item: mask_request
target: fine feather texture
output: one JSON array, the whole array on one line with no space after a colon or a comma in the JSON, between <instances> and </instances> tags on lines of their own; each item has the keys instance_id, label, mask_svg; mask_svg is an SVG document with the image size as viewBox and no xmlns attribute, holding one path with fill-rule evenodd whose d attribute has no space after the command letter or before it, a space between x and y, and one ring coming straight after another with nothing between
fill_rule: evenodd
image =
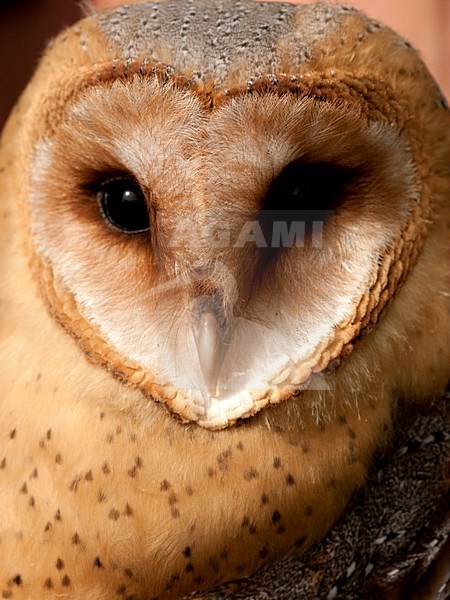
<instances>
[{"instance_id":1,"label":"fine feather texture","mask_svg":"<svg viewBox=\"0 0 450 600\"><path fill-rule=\"evenodd\" d=\"M178 1L125 7L89 17L65 32L51 45L4 131L0 156L1 206L0 376L2 381L0 447L2 513L0 517L0 589L4 597L98 599L103 597L170 598L249 574L293 549L303 552L326 533L364 482L375 455L388 443L397 398L404 397L409 411L438 397L449 376L450 341L446 332L450 286L444 265L448 259L448 112L434 83L412 49L392 32L349 8L320 5L309 7L238 2L234 29L240 44L219 53L235 3ZM300 167L299 190L312 165L324 164L339 190L316 247L312 234L303 247L265 249L251 243L216 248L210 241L211 228L228 223L233 240L256 215L262 230L275 219L259 217L266 204L274 211L272 191L296 179L287 169ZM151 231L144 236L123 236L104 222L96 197L98 181L126 172L140 182L150 210ZM225 398L187 395L201 387L197 335L212 314L225 340L234 339L220 366L226 382L235 376L240 394ZM179 37L171 36L173 17L187 26ZM255 31L260 34L250 51L238 50ZM183 243L173 245L181 229Z\"/></svg>"},{"instance_id":2,"label":"fine feather texture","mask_svg":"<svg viewBox=\"0 0 450 600\"><path fill-rule=\"evenodd\" d=\"M292 369L291 382L300 386L312 373L295 374L296 365L307 363L316 348L333 336L333 329L352 316L363 292L372 284L381 257L393 248L419 196L410 155L392 130L378 122L370 125L338 108L273 94L263 98L237 99L208 118L192 95L161 87L157 81L138 78L128 83L116 82L107 87L88 90L68 111L68 118L55 137L37 147L30 200L33 222L33 236L42 257L51 263L54 275L72 294L83 318L93 324L110 347L145 371L159 386L172 385L192 408L181 415L205 423L203 377L196 356L193 321L196 317L196 303L203 303L204 292L192 286L204 279L221 299L220 311L232 332L218 382L218 408L244 390L261 395L280 374ZM331 220L325 223L318 245L305 232L300 247L273 249L270 268L266 263L266 250L253 243L248 226L255 228L269 185L289 163L331 164L354 173ZM116 172L131 172L146 191L153 222L149 239L129 239L106 228L93 198L92 183ZM327 200L318 198L311 204L294 206L304 220ZM214 242L219 226L228 237L220 248ZM250 411L239 398L237 418ZM106 263L110 268L111 278L101 277ZM227 412L215 425L226 425ZM285 292L273 297L273 286ZM275 198L275 208L284 200Z\"/></svg>"}]
</instances>

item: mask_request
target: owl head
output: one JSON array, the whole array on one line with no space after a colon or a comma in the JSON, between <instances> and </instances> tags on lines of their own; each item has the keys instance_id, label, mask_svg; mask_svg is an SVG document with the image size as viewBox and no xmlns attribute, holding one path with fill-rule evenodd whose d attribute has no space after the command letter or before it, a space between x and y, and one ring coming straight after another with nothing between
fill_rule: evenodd
<instances>
[{"instance_id":1,"label":"owl head","mask_svg":"<svg viewBox=\"0 0 450 600\"><path fill-rule=\"evenodd\" d=\"M219 429L312 387L329 387L322 377L334 369L361 339L373 329L419 258L440 197L434 190L445 175L445 142L437 143L449 115L442 97L412 48L387 29L346 7L249 4L227 14L215 3L198 2L193 4L138 4L89 17L61 37L47 53L24 100L23 158L29 178L22 194L34 265L48 308L78 342L89 357L152 399L161 402L182 419ZM217 33L212 37L209 27L214 20Z\"/></svg>"}]
</instances>

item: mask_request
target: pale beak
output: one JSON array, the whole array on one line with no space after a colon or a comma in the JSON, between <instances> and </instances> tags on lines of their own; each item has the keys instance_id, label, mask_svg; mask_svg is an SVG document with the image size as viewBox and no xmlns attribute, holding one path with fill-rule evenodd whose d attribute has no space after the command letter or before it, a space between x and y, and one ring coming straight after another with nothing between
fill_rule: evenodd
<instances>
[{"instance_id":1,"label":"pale beak","mask_svg":"<svg viewBox=\"0 0 450 600\"><path fill-rule=\"evenodd\" d=\"M221 369L226 353L228 349L231 335L228 327L220 323L218 317L212 309L205 307L205 310L198 313L196 318L195 329L195 337L200 365L207 390L210 398L214 398L217 394L217 385Z\"/></svg>"}]
</instances>

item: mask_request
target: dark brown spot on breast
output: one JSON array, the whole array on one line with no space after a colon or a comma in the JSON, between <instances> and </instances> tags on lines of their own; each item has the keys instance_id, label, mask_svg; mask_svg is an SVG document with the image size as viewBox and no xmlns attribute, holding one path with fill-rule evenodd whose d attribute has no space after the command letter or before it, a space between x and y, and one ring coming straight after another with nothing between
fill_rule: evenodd
<instances>
[{"instance_id":1,"label":"dark brown spot on breast","mask_svg":"<svg viewBox=\"0 0 450 600\"><path fill-rule=\"evenodd\" d=\"M307 516L311 516L313 512L313 510L311 506L307 506L305 510L305 515Z\"/></svg>"},{"instance_id":2,"label":"dark brown spot on breast","mask_svg":"<svg viewBox=\"0 0 450 600\"><path fill-rule=\"evenodd\" d=\"M65 565L63 560L60 558L58 558L55 564L57 570L59 570L59 571L63 569Z\"/></svg>"},{"instance_id":3,"label":"dark brown spot on breast","mask_svg":"<svg viewBox=\"0 0 450 600\"><path fill-rule=\"evenodd\" d=\"M167 480L163 480L160 485L160 490L162 491L166 491L170 489L171 487L171 485Z\"/></svg>"},{"instance_id":4,"label":"dark brown spot on breast","mask_svg":"<svg viewBox=\"0 0 450 600\"><path fill-rule=\"evenodd\" d=\"M63 587L69 587L71 584L70 577L69 579L68 575L64 575L64 576L61 581Z\"/></svg>"},{"instance_id":5,"label":"dark brown spot on breast","mask_svg":"<svg viewBox=\"0 0 450 600\"><path fill-rule=\"evenodd\" d=\"M106 499L107 498L105 493L101 490L99 490L97 498L99 503L103 503Z\"/></svg>"},{"instance_id":6,"label":"dark brown spot on breast","mask_svg":"<svg viewBox=\"0 0 450 600\"><path fill-rule=\"evenodd\" d=\"M29 500L29 503L30 507L34 508L35 506L35 500L34 496L31 496Z\"/></svg>"},{"instance_id":7,"label":"dark brown spot on breast","mask_svg":"<svg viewBox=\"0 0 450 600\"><path fill-rule=\"evenodd\" d=\"M295 484L295 480L292 474L290 472L286 477L285 481L287 486L292 486Z\"/></svg>"},{"instance_id":8,"label":"dark brown spot on breast","mask_svg":"<svg viewBox=\"0 0 450 600\"><path fill-rule=\"evenodd\" d=\"M279 457L275 457L273 461L273 466L275 469L279 469L281 466L281 459Z\"/></svg>"},{"instance_id":9,"label":"dark brown spot on breast","mask_svg":"<svg viewBox=\"0 0 450 600\"><path fill-rule=\"evenodd\" d=\"M52 528L52 524L49 522L48 521L44 529L44 532L47 532Z\"/></svg>"},{"instance_id":10,"label":"dark brown spot on breast","mask_svg":"<svg viewBox=\"0 0 450 600\"><path fill-rule=\"evenodd\" d=\"M173 505L177 503L178 501L178 499L175 493L174 494L173 492L169 495L168 500L169 505Z\"/></svg>"},{"instance_id":11,"label":"dark brown spot on breast","mask_svg":"<svg viewBox=\"0 0 450 600\"><path fill-rule=\"evenodd\" d=\"M212 478L216 473L215 469L211 468L213 467L208 467L207 471L208 475L208 476Z\"/></svg>"},{"instance_id":12,"label":"dark brown spot on breast","mask_svg":"<svg viewBox=\"0 0 450 600\"><path fill-rule=\"evenodd\" d=\"M94 568L103 568L103 565L101 559L98 557L96 557L93 564Z\"/></svg>"},{"instance_id":13,"label":"dark brown spot on breast","mask_svg":"<svg viewBox=\"0 0 450 600\"><path fill-rule=\"evenodd\" d=\"M266 546L265 546L259 551L259 555L262 560L268 556L268 550Z\"/></svg>"},{"instance_id":14,"label":"dark brown spot on breast","mask_svg":"<svg viewBox=\"0 0 450 600\"><path fill-rule=\"evenodd\" d=\"M236 446L237 449L241 451L245 450L244 449L244 446L242 442L240 441L239 441Z\"/></svg>"},{"instance_id":15,"label":"dark brown spot on breast","mask_svg":"<svg viewBox=\"0 0 450 600\"><path fill-rule=\"evenodd\" d=\"M27 484L25 483L24 482L20 489L20 492L24 494L27 494L28 492Z\"/></svg>"},{"instance_id":16,"label":"dark brown spot on breast","mask_svg":"<svg viewBox=\"0 0 450 600\"><path fill-rule=\"evenodd\" d=\"M110 474L111 470L109 465L107 461L105 461L102 466L102 472L106 475Z\"/></svg>"},{"instance_id":17,"label":"dark brown spot on breast","mask_svg":"<svg viewBox=\"0 0 450 600\"><path fill-rule=\"evenodd\" d=\"M307 538L307 536L303 536L299 538L298 538L295 543L294 546L297 548L299 548L303 546Z\"/></svg>"},{"instance_id":18,"label":"dark brown spot on breast","mask_svg":"<svg viewBox=\"0 0 450 600\"><path fill-rule=\"evenodd\" d=\"M244 528L249 527L251 522L249 517L248 516L244 516L242 522L242 527Z\"/></svg>"},{"instance_id":19,"label":"dark brown spot on breast","mask_svg":"<svg viewBox=\"0 0 450 600\"><path fill-rule=\"evenodd\" d=\"M10 585L14 585L19 586L23 584L22 578L20 574L18 574L16 575L10 579L9 584Z\"/></svg>"},{"instance_id":20,"label":"dark brown spot on breast","mask_svg":"<svg viewBox=\"0 0 450 600\"><path fill-rule=\"evenodd\" d=\"M305 442L303 442L301 446L302 452L306 454L307 453L308 453L310 449L308 444Z\"/></svg>"},{"instance_id":21,"label":"dark brown spot on breast","mask_svg":"<svg viewBox=\"0 0 450 600\"><path fill-rule=\"evenodd\" d=\"M281 515L279 511L277 510L276 509L272 515L272 523L274 524L280 521L281 517Z\"/></svg>"},{"instance_id":22,"label":"dark brown spot on breast","mask_svg":"<svg viewBox=\"0 0 450 600\"><path fill-rule=\"evenodd\" d=\"M17 433L16 429L14 428L10 433L9 435L10 439L14 439L16 437L16 433Z\"/></svg>"},{"instance_id":23,"label":"dark brown spot on breast","mask_svg":"<svg viewBox=\"0 0 450 600\"><path fill-rule=\"evenodd\" d=\"M76 531L72 537L72 543L76 545L80 544L80 537L78 533Z\"/></svg>"},{"instance_id":24,"label":"dark brown spot on breast","mask_svg":"<svg viewBox=\"0 0 450 600\"><path fill-rule=\"evenodd\" d=\"M48 589L52 589L54 587L53 584L52 580L50 577L46 579L44 583L44 588Z\"/></svg>"},{"instance_id":25,"label":"dark brown spot on breast","mask_svg":"<svg viewBox=\"0 0 450 600\"><path fill-rule=\"evenodd\" d=\"M352 439L356 439L356 437L357 437L355 432L352 428L348 428L347 432L349 437Z\"/></svg>"},{"instance_id":26,"label":"dark brown spot on breast","mask_svg":"<svg viewBox=\"0 0 450 600\"><path fill-rule=\"evenodd\" d=\"M253 467L244 472L244 478L246 481L250 481L257 478L258 476L258 471L256 470L257 469Z\"/></svg>"},{"instance_id":27,"label":"dark brown spot on breast","mask_svg":"<svg viewBox=\"0 0 450 600\"><path fill-rule=\"evenodd\" d=\"M12 593L10 590L3 590L2 593L2 598L11 598L13 594Z\"/></svg>"},{"instance_id":28,"label":"dark brown spot on breast","mask_svg":"<svg viewBox=\"0 0 450 600\"><path fill-rule=\"evenodd\" d=\"M261 496L261 504L264 505L268 503L269 502L269 498L267 494L265 493L264 492Z\"/></svg>"},{"instance_id":29,"label":"dark brown spot on breast","mask_svg":"<svg viewBox=\"0 0 450 600\"><path fill-rule=\"evenodd\" d=\"M52 437L52 430L50 429L48 429L46 433L46 437L48 441L50 441Z\"/></svg>"},{"instance_id":30,"label":"dark brown spot on breast","mask_svg":"<svg viewBox=\"0 0 450 600\"><path fill-rule=\"evenodd\" d=\"M93 479L93 475L91 470L89 470L85 475L84 477L85 481L92 481Z\"/></svg>"},{"instance_id":31,"label":"dark brown spot on breast","mask_svg":"<svg viewBox=\"0 0 450 600\"><path fill-rule=\"evenodd\" d=\"M55 520L58 521L62 521L62 517L60 509L58 508L55 514Z\"/></svg>"},{"instance_id":32,"label":"dark brown spot on breast","mask_svg":"<svg viewBox=\"0 0 450 600\"><path fill-rule=\"evenodd\" d=\"M228 460L231 456L232 455L232 451L231 447L228 447L228 448L217 455L217 461L221 470L226 470L228 466Z\"/></svg>"},{"instance_id":33,"label":"dark brown spot on breast","mask_svg":"<svg viewBox=\"0 0 450 600\"><path fill-rule=\"evenodd\" d=\"M110 511L108 514L108 518L112 520L116 521L118 520L120 516L120 512L116 509L114 508L110 510Z\"/></svg>"},{"instance_id":34,"label":"dark brown spot on breast","mask_svg":"<svg viewBox=\"0 0 450 600\"><path fill-rule=\"evenodd\" d=\"M69 490L75 492L77 491L79 482L81 481L82 477L81 475L77 475L72 481L70 485Z\"/></svg>"},{"instance_id":35,"label":"dark brown spot on breast","mask_svg":"<svg viewBox=\"0 0 450 600\"><path fill-rule=\"evenodd\" d=\"M193 490L191 486L189 484L186 488L186 491L187 495L192 496L193 494Z\"/></svg>"},{"instance_id":36,"label":"dark brown spot on breast","mask_svg":"<svg viewBox=\"0 0 450 600\"><path fill-rule=\"evenodd\" d=\"M171 513L173 518L178 518L180 515L180 513L178 509L174 507L171 508Z\"/></svg>"},{"instance_id":37,"label":"dark brown spot on breast","mask_svg":"<svg viewBox=\"0 0 450 600\"><path fill-rule=\"evenodd\" d=\"M117 595L121 596L125 595L126 591L126 586L123 584L122 584L118 587L117 591Z\"/></svg>"},{"instance_id":38,"label":"dark brown spot on breast","mask_svg":"<svg viewBox=\"0 0 450 600\"><path fill-rule=\"evenodd\" d=\"M0 469L4 469L6 466L6 457L4 457L0 463Z\"/></svg>"},{"instance_id":39,"label":"dark brown spot on breast","mask_svg":"<svg viewBox=\"0 0 450 600\"><path fill-rule=\"evenodd\" d=\"M186 565L185 571L186 570L188 572L193 572L195 569L194 565L190 562Z\"/></svg>"},{"instance_id":40,"label":"dark brown spot on breast","mask_svg":"<svg viewBox=\"0 0 450 600\"><path fill-rule=\"evenodd\" d=\"M38 469L36 468L34 468L30 476L30 479L34 479L38 478Z\"/></svg>"},{"instance_id":41,"label":"dark brown spot on breast","mask_svg":"<svg viewBox=\"0 0 450 600\"><path fill-rule=\"evenodd\" d=\"M55 461L57 464L61 464L62 462L62 455L58 452L55 457Z\"/></svg>"},{"instance_id":42,"label":"dark brown spot on breast","mask_svg":"<svg viewBox=\"0 0 450 600\"><path fill-rule=\"evenodd\" d=\"M183 551L184 556L188 558L191 556L191 549L188 545Z\"/></svg>"},{"instance_id":43,"label":"dark brown spot on breast","mask_svg":"<svg viewBox=\"0 0 450 600\"><path fill-rule=\"evenodd\" d=\"M131 569L130 568L126 568L124 569L124 573L127 577L131 578L133 577L133 573Z\"/></svg>"}]
</instances>

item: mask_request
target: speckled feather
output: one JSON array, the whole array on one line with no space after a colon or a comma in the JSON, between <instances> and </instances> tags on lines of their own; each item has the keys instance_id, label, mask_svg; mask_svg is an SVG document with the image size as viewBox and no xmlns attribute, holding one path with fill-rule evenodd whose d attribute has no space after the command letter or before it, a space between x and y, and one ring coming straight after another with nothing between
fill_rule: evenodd
<instances>
[{"instance_id":1,"label":"speckled feather","mask_svg":"<svg viewBox=\"0 0 450 600\"><path fill-rule=\"evenodd\" d=\"M299 598L310 600L378 600L382 597L443 600L449 597L450 583L448 576L448 538L450 531L448 515L448 469L450 464L449 397L448 393L426 414L416 415L412 424L397 426L393 444L371 474L365 492L355 497L341 518L323 540L311 548L302 556L292 556L261 571L246 581L235 582L214 590L194 594L190 597L206 600L265 600L270 597L288 600Z\"/></svg>"},{"instance_id":2,"label":"speckled feather","mask_svg":"<svg viewBox=\"0 0 450 600\"><path fill-rule=\"evenodd\" d=\"M144 4L138 4L128 8L119 8L99 18L100 30L116 46L121 56L127 59L134 59L140 56L156 57L184 72L191 72L199 81L213 79L219 84L224 83L231 71L241 65L250 66L254 74L277 71L281 62L286 59L279 48L290 42L294 31L295 53L299 62L304 62L311 58L314 46L336 27L336 17L349 8L321 4L304 6L285 3L263 3L258 6L248 1L229 1L211 2L203 0L198 2L166 2L152 5L151 10Z\"/></svg>"}]
</instances>

